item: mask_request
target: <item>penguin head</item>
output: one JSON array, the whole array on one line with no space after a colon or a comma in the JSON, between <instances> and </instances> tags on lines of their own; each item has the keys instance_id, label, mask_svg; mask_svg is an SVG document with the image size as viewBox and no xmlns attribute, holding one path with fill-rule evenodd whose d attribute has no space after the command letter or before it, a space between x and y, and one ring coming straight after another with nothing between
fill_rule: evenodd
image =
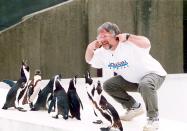
<instances>
[{"instance_id":1,"label":"penguin head","mask_svg":"<svg viewBox=\"0 0 187 131\"><path fill-rule=\"evenodd\" d=\"M75 88L77 81L77 76L74 77L74 78L70 80L69 86L69 90L76 90L76 86Z\"/></svg>"},{"instance_id":2,"label":"penguin head","mask_svg":"<svg viewBox=\"0 0 187 131\"><path fill-rule=\"evenodd\" d=\"M37 69L36 68L34 75L40 75L41 77L41 70Z\"/></svg>"},{"instance_id":3,"label":"penguin head","mask_svg":"<svg viewBox=\"0 0 187 131\"><path fill-rule=\"evenodd\" d=\"M58 74L54 76L54 83L57 81L61 81L62 77L62 75L60 74Z\"/></svg>"},{"instance_id":4,"label":"penguin head","mask_svg":"<svg viewBox=\"0 0 187 131\"><path fill-rule=\"evenodd\" d=\"M20 71L21 73L21 78L25 79L25 82L28 82L30 78L30 69L28 65L26 60L23 60L22 63Z\"/></svg>"},{"instance_id":5,"label":"penguin head","mask_svg":"<svg viewBox=\"0 0 187 131\"><path fill-rule=\"evenodd\" d=\"M87 73L85 75L85 83L91 85L92 85L93 81L91 78L90 72L88 70Z\"/></svg>"},{"instance_id":6,"label":"penguin head","mask_svg":"<svg viewBox=\"0 0 187 131\"><path fill-rule=\"evenodd\" d=\"M34 80L34 86L35 84L38 80L41 80L41 72L38 68L36 71L35 69Z\"/></svg>"},{"instance_id":7,"label":"penguin head","mask_svg":"<svg viewBox=\"0 0 187 131\"><path fill-rule=\"evenodd\" d=\"M61 74L57 74L59 75L55 75L54 78L53 87L53 91L56 91L61 89L62 87L60 83L62 76Z\"/></svg>"},{"instance_id":8,"label":"penguin head","mask_svg":"<svg viewBox=\"0 0 187 131\"><path fill-rule=\"evenodd\" d=\"M98 81L97 85L96 90L99 95L102 93L102 89L100 81Z\"/></svg>"}]
</instances>

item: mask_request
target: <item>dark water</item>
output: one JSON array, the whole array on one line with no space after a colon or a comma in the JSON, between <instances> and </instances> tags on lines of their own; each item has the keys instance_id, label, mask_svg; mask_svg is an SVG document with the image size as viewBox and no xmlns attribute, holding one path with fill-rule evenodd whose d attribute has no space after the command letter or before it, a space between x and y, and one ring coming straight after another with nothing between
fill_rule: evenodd
<instances>
[{"instance_id":1,"label":"dark water","mask_svg":"<svg viewBox=\"0 0 187 131\"><path fill-rule=\"evenodd\" d=\"M44 9L48 7L50 7L63 2L68 1L66 0L0 0L0 30L2 30L20 21L22 17L31 13Z\"/></svg>"}]
</instances>

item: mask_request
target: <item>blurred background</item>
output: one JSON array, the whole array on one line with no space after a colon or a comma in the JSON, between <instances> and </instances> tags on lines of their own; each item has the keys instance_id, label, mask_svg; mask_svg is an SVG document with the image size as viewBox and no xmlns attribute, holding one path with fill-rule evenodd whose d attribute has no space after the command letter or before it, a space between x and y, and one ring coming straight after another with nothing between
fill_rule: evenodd
<instances>
[{"instance_id":1,"label":"blurred background","mask_svg":"<svg viewBox=\"0 0 187 131\"><path fill-rule=\"evenodd\" d=\"M120 28L122 32L126 32L134 34L143 35L149 38L152 44L151 55L161 63L168 73L187 73L187 37L185 37L187 34L187 0L104 0L8 0L1 0L0 5L0 80L7 79L17 80L20 74L19 71L22 59L27 59L31 69L31 78L33 75L35 69L39 69L42 71L43 79L48 79L55 74L62 73L63 77L66 78L72 77L75 75L82 77L87 70L90 70L93 76L102 76L102 70L97 70L90 67L85 61L84 56L87 44L96 38L96 31L98 26L107 21L115 22Z\"/></svg>"}]
</instances>

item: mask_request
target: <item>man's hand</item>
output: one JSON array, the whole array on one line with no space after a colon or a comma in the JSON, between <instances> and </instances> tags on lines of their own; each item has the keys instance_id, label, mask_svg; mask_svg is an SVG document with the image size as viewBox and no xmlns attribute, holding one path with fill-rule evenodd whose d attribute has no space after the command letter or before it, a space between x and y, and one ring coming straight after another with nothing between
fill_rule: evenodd
<instances>
[{"instance_id":1,"label":"man's hand","mask_svg":"<svg viewBox=\"0 0 187 131\"><path fill-rule=\"evenodd\" d=\"M88 47L89 49L94 50L95 50L101 47L102 45L102 43L100 41L96 40L95 40L89 44Z\"/></svg>"},{"instance_id":2,"label":"man's hand","mask_svg":"<svg viewBox=\"0 0 187 131\"><path fill-rule=\"evenodd\" d=\"M118 37L119 41L120 42L124 42L128 40L129 41L137 46L141 48L150 48L151 46L149 39L144 36L141 36L130 34L130 37L128 33L122 33L124 34L120 34L115 37Z\"/></svg>"},{"instance_id":3,"label":"man's hand","mask_svg":"<svg viewBox=\"0 0 187 131\"><path fill-rule=\"evenodd\" d=\"M102 42L101 42L97 40L95 44L95 49L97 49L102 47Z\"/></svg>"},{"instance_id":4,"label":"man's hand","mask_svg":"<svg viewBox=\"0 0 187 131\"><path fill-rule=\"evenodd\" d=\"M93 56L95 50L101 47L102 45L102 43L100 41L96 40L94 40L94 41L90 43L87 47L85 55L85 59L88 64L91 60Z\"/></svg>"},{"instance_id":5,"label":"man's hand","mask_svg":"<svg viewBox=\"0 0 187 131\"><path fill-rule=\"evenodd\" d=\"M127 40L127 35L130 35L127 33L123 33L121 34L116 35L117 38L118 36L119 42L123 42Z\"/></svg>"}]
</instances>

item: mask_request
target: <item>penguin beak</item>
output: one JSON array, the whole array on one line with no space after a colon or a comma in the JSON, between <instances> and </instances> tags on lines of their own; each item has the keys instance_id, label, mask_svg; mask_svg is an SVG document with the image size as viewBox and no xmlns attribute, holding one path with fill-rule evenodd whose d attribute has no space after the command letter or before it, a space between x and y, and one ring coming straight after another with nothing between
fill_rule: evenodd
<instances>
[{"instance_id":1,"label":"penguin beak","mask_svg":"<svg viewBox=\"0 0 187 131\"><path fill-rule=\"evenodd\" d=\"M62 74L59 74L58 80L61 81L62 77Z\"/></svg>"},{"instance_id":2,"label":"penguin beak","mask_svg":"<svg viewBox=\"0 0 187 131\"><path fill-rule=\"evenodd\" d=\"M27 64L27 60L23 60L22 62L23 63L21 64L26 66Z\"/></svg>"}]
</instances>

